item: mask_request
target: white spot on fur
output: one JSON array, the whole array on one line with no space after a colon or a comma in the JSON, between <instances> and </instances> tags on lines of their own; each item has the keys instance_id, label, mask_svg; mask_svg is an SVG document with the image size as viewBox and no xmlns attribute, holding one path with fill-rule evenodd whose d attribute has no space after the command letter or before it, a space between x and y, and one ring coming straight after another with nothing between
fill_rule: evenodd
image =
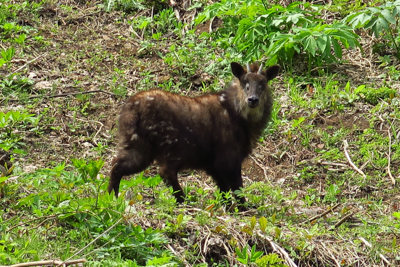
<instances>
[{"instance_id":1,"label":"white spot on fur","mask_svg":"<svg viewBox=\"0 0 400 267\"><path fill-rule=\"evenodd\" d=\"M156 126L152 125L154 126L150 126L146 128L149 130L152 130L156 128Z\"/></svg>"},{"instance_id":2,"label":"white spot on fur","mask_svg":"<svg viewBox=\"0 0 400 267\"><path fill-rule=\"evenodd\" d=\"M136 134L133 134L131 137L131 141L138 140L139 138L140 137Z\"/></svg>"},{"instance_id":3,"label":"white spot on fur","mask_svg":"<svg viewBox=\"0 0 400 267\"><path fill-rule=\"evenodd\" d=\"M226 95L225 94L221 94L219 97L220 102L222 102L226 101Z\"/></svg>"},{"instance_id":4,"label":"white spot on fur","mask_svg":"<svg viewBox=\"0 0 400 267\"><path fill-rule=\"evenodd\" d=\"M151 100L149 101L154 100L154 97L150 96L147 96L147 100Z\"/></svg>"},{"instance_id":5,"label":"white spot on fur","mask_svg":"<svg viewBox=\"0 0 400 267\"><path fill-rule=\"evenodd\" d=\"M139 105L140 102L139 101L135 101L134 105L135 103L135 105Z\"/></svg>"}]
</instances>

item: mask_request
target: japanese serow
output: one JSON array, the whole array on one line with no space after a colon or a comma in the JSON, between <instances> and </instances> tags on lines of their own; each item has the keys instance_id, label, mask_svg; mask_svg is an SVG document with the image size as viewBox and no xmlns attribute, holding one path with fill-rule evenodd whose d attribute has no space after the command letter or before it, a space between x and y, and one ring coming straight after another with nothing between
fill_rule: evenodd
<instances>
[{"instance_id":1,"label":"japanese serow","mask_svg":"<svg viewBox=\"0 0 400 267\"><path fill-rule=\"evenodd\" d=\"M241 174L241 165L243 161L251 152L270 118L273 101L268 82L277 76L280 66L273 66L265 70L256 64L248 65L245 70L240 64L234 62L230 65L235 78L226 89L221 92L194 97L188 97L159 90L155 90L140 92L130 98L123 108L119 118L119 134L121 141L121 147L117 156L113 159L108 192L114 192L118 198L120 181L122 177L143 171L156 160L160 167L160 175L166 183L172 186L177 202L183 202L185 196L176 176L178 172L185 169L198 169L203 170L213 177L222 192L239 190L243 185ZM243 197L235 196L242 205L246 201Z\"/></svg>"}]
</instances>

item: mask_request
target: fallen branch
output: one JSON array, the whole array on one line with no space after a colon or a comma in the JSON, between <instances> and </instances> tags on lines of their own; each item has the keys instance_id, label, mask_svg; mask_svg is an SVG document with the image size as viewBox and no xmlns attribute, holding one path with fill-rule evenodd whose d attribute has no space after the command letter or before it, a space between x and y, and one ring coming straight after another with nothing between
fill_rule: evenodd
<instances>
[{"instance_id":1,"label":"fallen branch","mask_svg":"<svg viewBox=\"0 0 400 267\"><path fill-rule=\"evenodd\" d=\"M86 259L77 259L73 260L67 260L69 261L54 260L38 261L32 262L20 263L12 265L4 266L0 266L1 267L21 267L40 266L44 266L42 265L49 266L58 266L62 265L63 266L67 266L75 264L82 263L86 262Z\"/></svg>"},{"instance_id":2,"label":"fallen branch","mask_svg":"<svg viewBox=\"0 0 400 267\"><path fill-rule=\"evenodd\" d=\"M29 61L25 64L16 70L12 72L16 73L21 70L25 67L31 63L44 56L47 55L47 52L43 54L38 56L38 57L35 58Z\"/></svg>"},{"instance_id":3,"label":"fallen branch","mask_svg":"<svg viewBox=\"0 0 400 267\"><path fill-rule=\"evenodd\" d=\"M52 215L44 216L36 218L26 221L23 222L19 224L9 228L8 230L7 228L7 232L9 232L15 228L16 228L23 225L30 223L30 222L42 219L48 220L52 218L56 218L59 214L55 214L57 215Z\"/></svg>"},{"instance_id":4,"label":"fallen branch","mask_svg":"<svg viewBox=\"0 0 400 267\"><path fill-rule=\"evenodd\" d=\"M319 214L307 220L302 222L301 224L308 222L311 222L324 216L334 211L334 209L336 209L339 205L340 207L340 203L337 204L333 207L329 209L321 214Z\"/></svg>"},{"instance_id":5,"label":"fallen branch","mask_svg":"<svg viewBox=\"0 0 400 267\"><path fill-rule=\"evenodd\" d=\"M372 245L366 240L362 237L359 237L359 241L360 239L364 244L370 248L372 248ZM387 260L385 256L380 253L379 252L379 257L387 264L390 266L391 266L391 263Z\"/></svg>"},{"instance_id":6,"label":"fallen branch","mask_svg":"<svg viewBox=\"0 0 400 267\"><path fill-rule=\"evenodd\" d=\"M85 94L98 93L102 93L110 95L115 96L116 94L104 91L105 90L94 90L90 91L77 92L71 93L66 93L55 95L48 95L42 96L44 95L32 96L27 99L40 98L38 97L50 98L65 97L65 96Z\"/></svg>"},{"instance_id":7,"label":"fallen branch","mask_svg":"<svg viewBox=\"0 0 400 267\"><path fill-rule=\"evenodd\" d=\"M267 236L263 233L260 231L258 231L256 232L259 237L269 242L274 252L276 252L285 260L285 264L286 264L290 267L297 267L297 266L286 251L276 243L272 240L272 238Z\"/></svg>"},{"instance_id":8,"label":"fallen branch","mask_svg":"<svg viewBox=\"0 0 400 267\"><path fill-rule=\"evenodd\" d=\"M349 146L347 140L343 140L344 147L343 147L345 155L349 163L354 170L355 170L365 178L366 178L366 176L364 172L362 171L352 162L348 152L347 149Z\"/></svg>"},{"instance_id":9,"label":"fallen branch","mask_svg":"<svg viewBox=\"0 0 400 267\"><path fill-rule=\"evenodd\" d=\"M83 94L100 93L102 93L107 94L113 96L117 96L116 94L104 91L105 90L94 90L90 91L77 92L69 93L65 93L54 95L36 95L28 97L28 99L33 99L42 97L45 98L53 98L71 96ZM20 99L8 99L8 101L20 101Z\"/></svg>"},{"instance_id":10,"label":"fallen branch","mask_svg":"<svg viewBox=\"0 0 400 267\"><path fill-rule=\"evenodd\" d=\"M388 131L389 140L388 157L388 162L387 171L390 178L393 186L395 186L396 182L393 176L392 175L390 168L391 160L391 136L390 129L386 130Z\"/></svg>"},{"instance_id":11,"label":"fallen branch","mask_svg":"<svg viewBox=\"0 0 400 267\"><path fill-rule=\"evenodd\" d=\"M252 156L249 157L256 163L257 167L258 166L263 170L265 179L267 181L269 181L267 174L266 168L260 163L259 163L257 159L256 159Z\"/></svg>"},{"instance_id":12,"label":"fallen branch","mask_svg":"<svg viewBox=\"0 0 400 267\"><path fill-rule=\"evenodd\" d=\"M355 214L354 212L351 213L345 216L330 229L331 230L338 228L341 224L342 224L349 218Z\"/></svg>"},{"instance_id":13,"label":"fallen branch","mask_svg":"<svg viewBox=\"0 0 400 267\"><path fill-rule=\"evenodd\" d=\"M118 220L111 226L101 234L94 239L90 242L84 247L75 253L70 257L64 261L59 263L59 264L55 266L64 266L64 263L67 262L73 257L77 255L83 251L88 247L95 242L100 238L105 235L121 222L124 218L125 217L122 217Z\"/></svg>"}]
</instances>

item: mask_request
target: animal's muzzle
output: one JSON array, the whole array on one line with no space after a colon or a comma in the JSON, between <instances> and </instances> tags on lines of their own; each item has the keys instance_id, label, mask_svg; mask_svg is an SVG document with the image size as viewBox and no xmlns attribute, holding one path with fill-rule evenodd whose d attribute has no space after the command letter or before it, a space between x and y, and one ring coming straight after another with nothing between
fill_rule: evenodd
<instances>
[{"instance_id":1,"label":"animal's muzzle","mask_svg":"<svg viewBox=\"0 0 400 267\"><path fill-rule=\"evenodd\" d=\"M259 98L256 96L249 96L247 100L249 107L253 108L257 106L258 106L259 102Z\"/></svg>"}]
</instances>

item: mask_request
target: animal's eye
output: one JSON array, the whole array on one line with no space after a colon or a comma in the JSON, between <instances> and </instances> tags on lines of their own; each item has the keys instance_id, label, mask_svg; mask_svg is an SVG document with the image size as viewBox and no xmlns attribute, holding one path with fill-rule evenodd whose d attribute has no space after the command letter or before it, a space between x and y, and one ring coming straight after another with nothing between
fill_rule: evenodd
<instances>
[{"instance_id":1,"label":"animal's eye","mask_svg":"<svg viewBox=\"0 0 400 267\"><path fill-rule=\"evenodd\" d=\"M246 87L245 87L247 91L251 88L250 87L249 83L246 83Z\"/></svg>"}]
</instances>

